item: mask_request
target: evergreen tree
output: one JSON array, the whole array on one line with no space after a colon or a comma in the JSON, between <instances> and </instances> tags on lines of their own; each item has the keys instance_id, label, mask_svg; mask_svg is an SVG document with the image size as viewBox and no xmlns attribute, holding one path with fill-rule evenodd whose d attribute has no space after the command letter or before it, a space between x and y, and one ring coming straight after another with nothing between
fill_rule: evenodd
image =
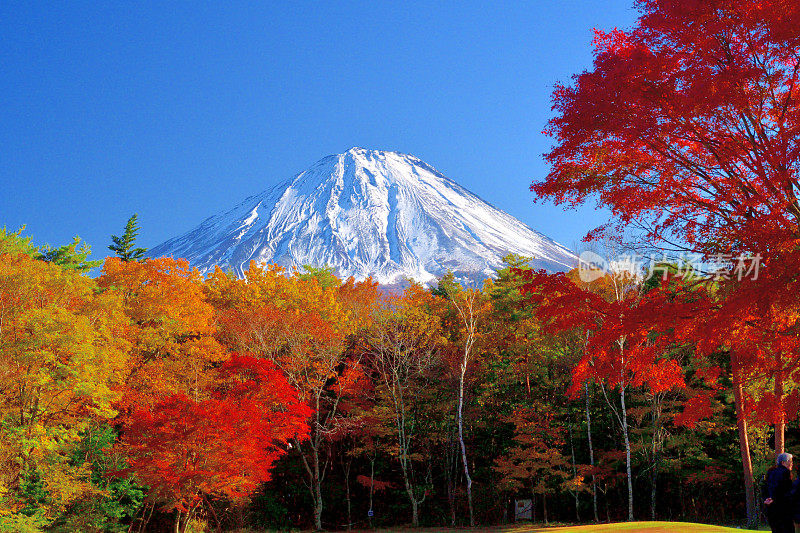
<instances>
[{"instance_id":1,"label":"evergreen tree","mask_svg":"<svg viewBox=\"0 0 800 533\"><path fill-rule=\"evenodd\" d=\"M9 254L13 255L24 254L36 259L60 265L64 268L84 272L101 265L103 261L95 260L87 260L92 251L88 243L81 243L80 237L75 236L72 243L55 248L47 244L40 246L33 245L30 237L25 237L21 235L25 228L24 224L16 231L10 232L4 227L0 228L0 254Z\"/></svg>"},{"instance_id":2,"label":"evergreen tree","mask_svg":"<svg viewBox=\"0 0 800 533\"><path fill-rule=\"evenodd\" d=\"M54 248L47 244L40 248L37 258L42 260L60 265L64 268L71 269L81 272L85 272L102 264L101 260L87 260L91 252L90 246L86 242L81 243L80 237L76 236L71 244L69 244Z\"/></svg>"},{"instance_id":3,"label":"evergreen tree","mask_svg":"<svg viewBox=\"0 0 800 533\"><path fill-rule=\"evenodd\" d=\"M456 280L455 275L449 268L448 271L439 279L437 287L431 287L430 292L435 296L447 299L453 294L460 292L462 288L458 281Z\"/></svg>"},{"instance_id":4,"label":"evergreen tree","mask_svg":"<svg viewBox=\"0 0 800 533\"><path fill-rule=\"evenodd\" d=\"M316 278L322 288L329 288L341 286L341 280L336 276L334 267L330 265L326 265L321 267L316 267L312 265L304 265L302 273L298 275L299 279L308 280L312 278Z\"/></svg>"},{"instance_id":5,"label":"evergreen tree","mask_svg":"<svg viewBox=\"0 0 800 533\"><path fill-rule=\"evenodd\" d=\"M137 223L137 215L135 212L129 219L126 224L125 231L121 237L112 234L113 244L107 247L125 262L132 261L139 261L143 259L146 249L139 247L134 247L135 241L139 231Z\"/></svg>"}]
</instances>

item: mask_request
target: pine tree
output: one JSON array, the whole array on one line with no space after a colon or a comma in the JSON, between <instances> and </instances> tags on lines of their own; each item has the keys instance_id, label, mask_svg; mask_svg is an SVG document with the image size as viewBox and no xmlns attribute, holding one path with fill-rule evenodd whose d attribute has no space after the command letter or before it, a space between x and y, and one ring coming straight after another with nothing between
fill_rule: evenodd
<instances>
[{"instance_id":1,"label":"pine tree","mask_svg":"<svg viewBox=\"0 0 800 533\"><path fill-rule=\"evenodd\" d=\"M129 219L126 224L125 230L121 238L112 234L113 244L107 247L125 262L142 260L146 252L146 248L134 247L135 241L139 231L137 223L137 215L135 212Z\"/></svg>"}]
</instances>

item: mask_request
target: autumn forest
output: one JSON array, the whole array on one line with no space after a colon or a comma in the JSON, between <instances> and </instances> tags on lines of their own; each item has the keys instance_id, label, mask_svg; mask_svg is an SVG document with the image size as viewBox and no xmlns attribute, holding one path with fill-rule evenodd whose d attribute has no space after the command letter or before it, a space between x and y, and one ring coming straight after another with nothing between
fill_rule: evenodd
<instances>
[{"instance_id":1,"label":"autumn forest","mask_svg":"<svg viewBox=\"0 0 800 533\"><path fill-rule=\"evenodd\" d=\"M136 217L111 242L112 257L94 263L81 239L57 248L38 244L21 227L0 230L0 530L70 532L345 530L399 525L464 526L513 522L516 500L530 500L533 522L584 523L653 519L754 526L763 521L761 481L778 453L800 451L800 273L800 4L791 0L686 2L681 0L639 0L640 18L633 29L595 33L593 67L554 89L547 176L533 181L531 197L571 206L594 202L610 212L610 222L588 234L586 247L609 259L605 271L586 264L564 274L531 270L529 258L513 255L479 287L450 274L427 286L409 281L403 291L389 291L370 280L339 279L324 264L291 270L252 263L241 279L221 267L204 277L183 259L151 258L136 243ZM662 258L621 269L628 256Z\"/></svg>"}]
</instances>

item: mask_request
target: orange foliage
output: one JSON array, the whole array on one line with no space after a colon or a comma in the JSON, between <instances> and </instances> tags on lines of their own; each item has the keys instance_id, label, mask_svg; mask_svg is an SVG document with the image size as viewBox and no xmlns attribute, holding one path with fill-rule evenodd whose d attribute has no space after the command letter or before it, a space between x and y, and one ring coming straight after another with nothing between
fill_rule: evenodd
<instances>
[{"instance_id":1,"label":"orange foliage","mask_svg":"<svg viewBox=\"0 0 800 533\"><path fill-rule=\"evenodd\" d=\"M133 345L132 362L127 380L128 402L151 402L178 393L183 393L196 397L205 387L208 375L205 371L211 365L227 359L228 355L215 339L216 328L213 307L205 301L202 277L184 261L169 258L149 259L143 262L124 262L117 258L108 258L97 284L123 297L125 312L130 321L128 336Z\"/></svg>"}]
</instances>

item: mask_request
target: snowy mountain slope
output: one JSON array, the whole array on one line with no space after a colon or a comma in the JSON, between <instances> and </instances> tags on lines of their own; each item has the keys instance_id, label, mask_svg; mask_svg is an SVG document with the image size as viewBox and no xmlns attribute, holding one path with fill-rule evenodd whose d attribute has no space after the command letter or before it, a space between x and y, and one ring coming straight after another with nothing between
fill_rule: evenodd
<instances>
[{"instance_id":1,"label":"snowy mountain slope","mask_svg":"<svg viewBox=\"0 0 800 533\"><path fill-rule=\"evenodd\" d=\"M561 272L576 265L577 259L569 250L480 199L414 156L393 152L353 148L344 153L325 157L294 178L247 199L229 211L207 218L196 228L150 250L151 257L168 256L185 258L202 272L211 272L216 264L241 276L251 260L285 266L333 265L340 277L362 279L369 276L386 285L400 283L406 278L428 283L450 269L460 278L479 281L490 275L508 252L534 257L533 267Z\"/></svg>"}]
</instances>

